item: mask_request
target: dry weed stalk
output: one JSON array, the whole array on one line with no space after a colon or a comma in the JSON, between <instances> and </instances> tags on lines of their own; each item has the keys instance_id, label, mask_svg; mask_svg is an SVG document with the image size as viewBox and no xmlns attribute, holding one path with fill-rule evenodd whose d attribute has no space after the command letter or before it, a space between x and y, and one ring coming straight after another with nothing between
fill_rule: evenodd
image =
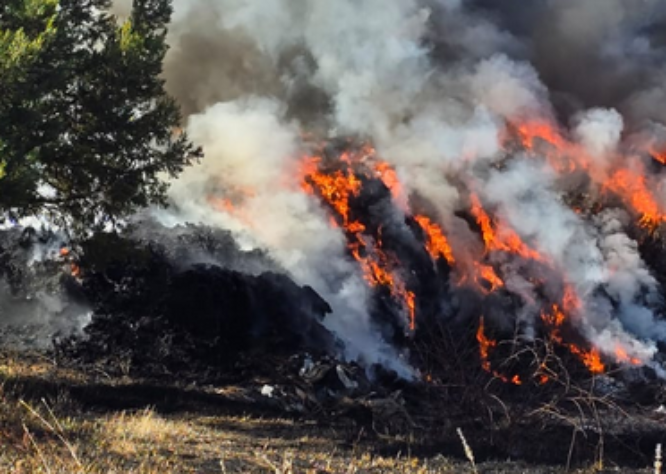
<instances>
[{"instance_id":1,"label":"dry weed stalk","mask_svg":"<svg viewBox=\"0 0 666 474\"><path fill-rule=\"evenodd\" d=\"M51 432L58 438L67 449L72 459L80 470L83 470L83 465L76 453L76 449L65 437L64 428L44 399L42 399L42 402L46 408L53 422L52 424L27 403L23 400L19 400L19 403L31 413L35 417ZM37 446L24 424L24 429L36 448ZM42 458L41 453L38 448L38 453Z\"/></svg>"},{"instance_id":2,"label":"dry weed stalk","mask_svg":"<svg viewBox=\"0 0 666 474\"><path fill-rule=\"evenodd\" d=\"M51 470L39 446L36 442L34 438L25 424L23 424L23 429L26 436L36 451L38 456L40 459L43 467L47 474L51 474Z\"/></svg>"},{"instance_id":3,"label":"dry weed stalk","mask_svg":"<svg viewBox=\"0 0 666 474\"><path fill-rule=\"evenodd\" d=\"M662 470L662 446L659 442L656 446L655 450L654 471L655 474L661 474Z\"/></svg>"},{"instance_id":4,"label":"dry weed stalk","mask_svg":"<svg viewBox=\"0 0 666 474\"><path fill-rule=\"evenodd\" d=\"M478 473L473 452L466 439L461 428L459 426L456 431L458 435L461 440L464 450L465 454L467 458L471 464L473 471L476 474Z\"/></svg>"},{"instance_id":5,"label":"dry weed stalk","mask_svg":"<svg viewBox=\"0 0 666 474\"><path fill-rule=\"evenodd\" d=\"M273 470L274 474L294 474L293 458L291 453L286 453L282 459L282 463L283 464L279 465L270 460L267 454L262 452L255 452L255 455L259 461L261 461L264 466L272 470ZM264 450L267 448L265 446Z\"/></svg>"}]
</instances>

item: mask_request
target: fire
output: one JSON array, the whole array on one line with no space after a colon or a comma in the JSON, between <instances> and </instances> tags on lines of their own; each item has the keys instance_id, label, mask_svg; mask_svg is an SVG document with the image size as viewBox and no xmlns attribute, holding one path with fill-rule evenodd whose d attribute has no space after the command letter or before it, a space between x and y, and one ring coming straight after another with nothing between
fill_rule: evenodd
<instances>
[{"instance_id":1,"label":"fire","mask_svg":"<svg viewBox=\"0 0 666 474\"><path fill-rule=\"evenodd\" d=\"M476 266L479 270L479 275L486 281L491 284L491 292L505 285L501 278L497 275L495 271L491 266L487 265L480 265L480 264Z\"/></svg>"},{"instance_id":2,"label":"fire","mask_svg":"<svg viewBox=\"0 0 666 474\"><path fill-rule=\"evenodd\" d=\"M569 344L568 347L571 352L576 355L580 357L581 360L591 373L596 374L601 374L605 371L605 367L602 361L599 353L597 349L588 350L584 350L572 344Z\"/></svg>"},{"instance_id":3,"label":"fire","mask_svg":"<svg viewBox=\"0 0 666 474\"><path fill-rule=\"evenodd\" d=\"M217 210L231 214L236 211L236 207L230 199L212 196L208 198L209 204Z\"/></svg>"},{"instance_id":4,"label":"fire","mask_svg":"<svg viewBox=\"0 0 666 474\"><path fill-rule=\"evenodd\" d=\"M595 167L588 154L581 145L569 141L554 127L547 122L539 121L521 123L515 126L518 137L524 148L530 152L536 152L536 143L540 140L549 144L550 149L538 151L545 154L551 167L559 173L571 173L579 169L590 171L588 176L603 189L619 196L639 216L639 226L652 230L666 220L666 216L654 195L650 190L645 171L641 165L625 157L621 157L614 159L611 167L612 171L608 173L598 165ZM661 151L652 146L647 146L646 151L657 160L666 165L666 151Z\"/></svg>"},{"instance_id":5,"label":"fire","mask_svg":"<svg viewBox=\"0 0 666 474\"><path fill-rule=\"evenodd\" d=\"M666 220L666 214L662 213L656 200L649 190L645 176L641 173L627 169L618 169L611 177L605 185L607 189L613 192L629 203L636 212L641 215L639 223L642 226L649 229L653 229Z\"/></svg>"},{"instance_id":6,"label":"fire","mask_svg":"<svg viewBox=\"0 0 666 474\"><path fill-rule=\"evenodd\" d=\"M407 307L409 314L409 327L412 332L416 329L415 320L416 322L416 297L414 292L410 291L405 291L404 296Z\"/></svg>"},{"instance_id":7,"label":"fire","mask_svg":"<svg viewBox=\"0 0 666 474\"><path fill-rule=\"evenodd\" d=\"M69 267L71 276L78 278L81 274L81 270L78 264L73 261L72 254L71 250L67 247L61 247L59 251L60 256L64 258L65 262L69 262Z\"/></svg>"},{"instance_id":8,"label":"fire","mask_svg":"<svg viewBox=\"0 0 666 474\"><path fill-rule=\"evenodd\" d=\"M637 366L642 365L642 361L638 358L630 357L627 352L624 348L619 345L615 347L614 356L618 362Z\"/></svg>"},{"instance_id":9,"label":"fire","mask_svg":"<svg viewBox=\"0 0 666 474\"><path fill-rule=\"evenodd\" d=\"M401 202L404 195L404 190L396 172L387 162L380 161L375 164L374 169L377 175L390 191L393 198L396 202Z\"/></svg>"},{"instance_id":10,"label":"fire","mask_svg":"<svg viewBox=\"0 0 666 474\"><path fill-rule=\"evenodd\" d=\"M70 266L70 272L73 277L79 277L81 273L81 269L80 268L77 264L73 263Z\"/></svg>"},{"instance_id":11,"label":"fire","mask_svg":"<svg viewBox=\"0 0 666 474\"><path fill-rule=\"evenodd\" d=\"M598 350L594 349L588 350L580 347L572 343L565 342L561 332L562 327L567 319L566 315L559 304L553 304L550 313L542 312L542 319L550 329L550 338L555 342L565 347L572 353L578 357L591 373L596 374L600 374L604 372L605 368ZM565 305L572 303L565 303Z\"/></svg>"},{"instance_id":12,"label":"fire","mask_svg":"<svg viewBox=\"0 0 666 474\"><path fill-rule=\"evenodd\" d=\"M426 234L426 248L428 252L434 260L442 257L451 265L455 265L455 259L450 245L441 228L426 216L422 215L415 215L414 218Z\"/></svg>"},{"instance_id":13,"label":"fire","mask_svg":"<svg viewBox=\"0 0 666 474\"><path fill-rule=\"evenodd\" d=\"M511 229L506 225L500 226L494 223L483 208L477 194L470 194L471 208L471 212L480 227L485 246L487 252L496 251L501 251L521 256L522 258L540 261L546 260L543 256L523 242L516 232Z\"/></svg>"},{"instance_id":14,"label":"fire","mask_svg":"<svg viewBox=\"0 0 666 474\"><path fill-rule=\"evenodd\" d=\"M493 340L488 338L485 334L485 322L483 317L480 318L478 329L476 336L479 347L480 355L482 363L482 368L488 372L492 371L491 370L490 363L488 359L490 350L494 348L497 344L497 342Z\"/></svg>"},{"instance_id":15,"label":"fire","mask_svg":"<svg viewBox=\"0 0 666 474\"><path fill-rule=\"evenodd\" d=\"M538 120L521 123L515 126L516 131L520 142L524 149L531 153L539 152L544 154L550 165L553 169L559 172L566 172L570 173L579 168L587 169L589 161L582 150L577 146L567 141L560 132L552 125L545 121ZM539 142L547 143L548 147L537 147Z\"/></svg>"},{"instance_id":16,"label":"fire","mask_svg":"<svg viewBox=\"0 0 666 474\"><path fill-rule=\"evenodd\" d=\"M212 193L208 195L206 199L209 206L214 209L221 212L232 216L249 227L254 227L254 223L252 218L243 206L250 199L256 195L255 190L249 187L225 186L223 195Z\"/></svg>"},{"instance_id":17,"label":"fire","mask_svg":"<svg viewBox=\"0 0 666 474\"><path fill-rule=\"evenodd\" d=\"M307 173L302 184L304 190L311 194L316 193L332 207L342 221L341 225L346 228L350 225L349 211L350 213L349 203L352 196L358 196L361 186L360 180L349 170L344 174L340 169L331 174L319 172L316 168L321 161L319 157L313 157L303 169Z\"/></svg>"},{"instance_id":18,"label":"fire","mask_svg":"<svg viewBox=\"0 0 666 474\"><path fill-rule=\"evenodd\" d=\"M492 369L489 359L490 352L497 346L497 341L489 338L485 332L485 320L483 316L479 319L479 325L477 330L476 337L479 347L479 351L483 370L484 370L505 383L510 383L516 385L522 385L523 383L519 375L513 375L512 377L508 377Z\"/></svg>"},{"instance_id":19,"label":"fire","mask_svg":"<svg viewBox=\"0 0 666 474\"><path fill-rule=\"evenodd\" d=\"M364 279L371 288L385 288L393 299L402 306L410 331L416 330L417 296L408 286L402 264L394 253L387 249L383 241L381 230L363 221L354 209L359 201L365 180L380 179L391 193L393 201L407 216L411 214L423 232L424 246L433 261L444 259L454 270L457 285L469 285L485 296L506 286L493 262L484 260L496 251L543 264L557 270L550 258L531 246L499 215L493 215L483 207L480 197L473 190L468 190L470 213L478 225L484 248L482 255L473 255L463 247L456 254L443 228L425 214L412 214L407 204L407 195L394 168L376 157L374 148L366 146L357 151L342 153L328 164L319 156L306 156L301 163L301 186L304 191L321 199L331 211L331 223L345 232L349 254L357 262ZM653 227L666 219L650 190L642 169L614 166L609 173L592 173L593 178L599 180L602 187L623 199L640 217L640 224L646 227ZM593 375L605 372L605 366L599 350L566 340L564 328L573 322L571 318L581 314L583 307L581 299L572 286L565 283L562 299L541 312L541 318L549 339L573 353ZM558 171L571 172L575 169L589 169L591 163L581 146L570 142L557 130L544 121L517 125L517 133L521 144L527 151L536 153L539 140L549 147L545 152L550 164ZM486 335L485 321L481 317L476 335L483 370L506 383L520 385L524 382L519 375L507 376L493 369L489 357L499 343ZM615 351L615 360L624 364L641 365L641 360L630 357L625 348L618 346ZM544 384L549 381L548 367L543 366L533 376L535 383ZM221 200L217 204L225 209L232 209L233 201ZM528 280L539 284L539 278L528 276Z\"/></svg>"},{"instance_id":20,"label":"fire","mask_svg":"<svg viewBox=\"0 0 666 474\"><path fill-rule=\"evenodd\" d=\"M474 262L471 275L463 274L458 283L461 285L466 284L471 282L478 291L483 294L489 294L503 287L504 283L502 279L496 273L492 266Z\"/></svg>"},{"instance_id":21,"label":"fire","mask_svg":"<svg viewBox=\"0 0 666 474\"><path fill-rule=\"evenodd\" d=\"M658 150L657 148L653 147L649 147L648 151L652 157L661 163L665 165L666 165L666 149Z\"/></svg>"},{"instance_id":22,"label":"fire","mask_svg":"<svg viewBox=\"0 0 666 474\"><path fill-rule=\"evenodd\" d=\"M550 124L545 121L531 121L519 124L516 127L519 138L524 148L531 151L535 149L536 140L542 140L555 147L561 149L565 147L566 143L560 133Z\"/></svg>"},{"instance_id":23,"label":"fire","mask_svg":"<svg viewBox=\"0 0 666 474\"><path fill-rule=\"evenodd\" d=\"M364 224L351 216L351 205L353 198L358 197L360 193L362 182L356 174L354 167L360 156L346 153L340 156L340 164L344 164L343 168L327 173L320 169L322 160L318 157L306 158L301 169L303 174L302 187L305 192L317 195L330 206L335 216L334 224L341 227L347 234L348 248L352 256L358 263L366 282L372 287L386 287L394 298L402 303L404 309L407 314L408 326L411 331L416 330L416 294L408 289L406 283L398 271L399 262L384 250L380 231L373 235Z\"/></svg>"}]
</instances>

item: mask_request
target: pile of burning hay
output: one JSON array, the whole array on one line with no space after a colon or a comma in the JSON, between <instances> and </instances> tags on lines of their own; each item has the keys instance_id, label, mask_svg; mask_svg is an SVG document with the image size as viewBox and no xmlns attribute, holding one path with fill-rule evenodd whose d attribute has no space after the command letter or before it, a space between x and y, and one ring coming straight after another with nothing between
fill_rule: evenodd
<instances>
[{"instance_id":1,"label":"pile of burning hay","mask_svg":"<svg viewBox=\"0 0 666 474\"><path fill-rule=\"evenodd\" d=\"M476 374L475 366L496 383L535 388L578 374L585 378L606 373L639 374L650 379L662 375L661 352L639 334L645 327L628 328L624 320L594 322L587 313L625 312L661 314L664 301L655 294L656 285L665 278L659 264L664 254L659 233L663 217L640 176L620 167L611 173L600 194L572 194L570 206L576 219L601 220L600 226L618 227L619 221L603 222L599 206L623 206L636 221L627 228L639 245L634 251L645 256L657 279L644 278L645 286L626 296L608 283L600 283L584 295L571 270L518 235L500 209L486 206L470 182L457 182L458 194L466 194L467 207L457 210L448 229L427 199L413 193L407 196L397 172L368 146L345 141L329 144L303 159L299 170L302 191L319 199L330 216L330 225L344 234L349 261L355 262L368 288L371 330L395 349L411 373L395 375L400 379L459 383L460 371L447 362L462 352L468 356L464 372ZM348 353L345 339L338 336L332 306L309 285L301 285L266 252L241 250L232 233L199 226L165 227L149 218L134 221L123 235L99 233L69 250L52 235L7 230L2 255L2 273L13 294L36 295L39 281L42 296L61 284L68 300L89 308L92 315L83 335L61 338L56 344L61 355L71 360L105 365L105 371L129 370L153 374L200 374L231 367L245 354L297 354L305 352L345 359ZM542 124L529 124L508 131L506 159L497 164L498 170L511 166L516 147L526 154L535 150L566 174L588 173L588 155ZM236 197L212 196L210 203L230 214L242 213ZM70 274L54 282L53 270L68 263ZM368 374L384 364L365 363ZM18 264L12 248L25 249ZM34 255L56 250L57 258Z\"/></svg>"},{"instance_id":2,"label":"pile of burning hay","mask_svg":"<svg viewBox=\"0 0 666 474\"><path fill-rule=\"evenodd\" d=\"M149 218L135 220L123 234L100 233L69 248L56 234L14 230L4 232L0 258L2 274L14 304L56 297L61 302L50 317L56 359L59 363L100 374L196 384L211 395L333 424L344 420L371 433L429 432L438 448L457 445L458 439L445 437L436 427L460 425L488 446L488 455L531 457L514 451L527 443L517 433L549 436L558 444L570 428L586 435L586 444L568 457L585 460L608 435L631 452L650 457L653 441L660 439L659 410L664 399L659 351L648 364L619 344L612 355L593 345L577 324L582 301L551 260L526 243L502 220L492 214L472 192L468 208L457 215L483 245L460 246L433 215L426 199L404 199L397 174L367 146L345 146L331 146L302 162L302 190L319 198L330 213L331 225L344 232L349 260L357 263L372 297L368 304L373 330L394 347L411 371L406 377L385 365L349 359L345 341L334 329L337 316L328 302L310 286L297 284L289 272L262 250L242 250L232 232L191 225L166 227ZM657 226L646 227L643 220L630 228L655 267L664 254ZM526 301L511 278L519 270L531 284L541 310L535 324L520 316ZM601 200L578 196L578 213L590 212ZM626 448L628 435L637 429L644 443ZM640 418L640 428L618 417L621 412ZM553 450L553 461L565 454ZM533 459L544 461L543 451Z\"/></svg>"}]
</instances>

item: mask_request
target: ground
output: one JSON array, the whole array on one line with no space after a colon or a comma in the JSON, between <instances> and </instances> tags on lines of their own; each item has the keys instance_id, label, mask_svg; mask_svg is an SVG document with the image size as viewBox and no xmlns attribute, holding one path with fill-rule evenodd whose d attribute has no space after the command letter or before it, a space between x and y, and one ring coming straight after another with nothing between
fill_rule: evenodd
<instances>
[{"instance_id":1,"label":"ground","mask_svg":"<svg viewBox=\"0 0 666 474\"><path fill-rule=\"evenodd\" d=\"M442 426L441 431L451 431L438 450L437 431L416 429L399 435L383 434L343 419L321 422L307 417L289 416L267 406L257 406L232 385L217 387L182 386L176 382L155 384L149 381L95 374L59 367L47 354L5 352L0 355L0 373L2 404L0 408L0 472L15 473L294 473L553 473L566 471L567 458L547 466L513 462L505 457L492 460L484 446L490 438L472 428L461 430L468 449L453 426ZM579 473L605 472L640 473L655 472L650 462L634 467L614 465L611 456L591 454L592 461L569 471ZM553 446L553 453L561 451L561 446ZM533 449L526 439L525 449ZM548 436L544 435L544 443L550 443Z\"/></svg>"}]
</instances>

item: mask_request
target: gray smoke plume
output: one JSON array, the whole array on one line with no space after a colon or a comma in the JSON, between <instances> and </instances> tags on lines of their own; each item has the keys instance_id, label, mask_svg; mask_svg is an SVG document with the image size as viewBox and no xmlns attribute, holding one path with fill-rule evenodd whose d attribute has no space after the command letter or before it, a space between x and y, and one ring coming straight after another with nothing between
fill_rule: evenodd
<instances>
[{"instance_id":1,"label":"gray smoke plume","mask_svg":"<svg viewBox=\"0 0 666 474\"><path fill-rule=\"evenodd\" d=\"M54 339L80 333L91 317L91 309L83 297L69 291L63 280L71 270L69 260L60 253L63 240L51 232L39 232L34 233L18 228L0 228L0 342L5 346L22 349L42 349L50 347Z\"/></svg>"},{"instance_id":2,"label":"gray smoke plume","mask_svg":"<svg viewBox=\"0 0 666 474\"><path fill-rule=\"evenodd\" d=\"M196 221L231 229L244 246L264 248L301 283L310 284L332 304L335 314L329 322L350 347L350 356L403 367L399 357L371 329L365 305L368 295L357 268L346 258L343 232L331 227L318 201L300 190L298 166L306 148L303 133L322 138L349 135L371 141L381 157L395 167L408 195L416 194L431 203L455 248L471 244L468 225L453 214L469 205L460 193L460 182L468 186L529 244L541 252L583 299L578 321L582 333L604 353L611 354L618 348L646 363L654 353L656 340L666 340L665 326L656 316L660 290L626 231L627 215L614 207L591 219L575 213L563 202L563 194L579 183L563 181L546 161L507 151L500 139L506 124L529 120L544 122L562 130L590 157L591 194L600 192L597 182L622 158L619 153L638 136L666 129L666 33L666 4L658 0L537 0L526 2L503 0L263 0L176 0L165 70L168 90L180 101L192 139L204 147L206 159L172 183L171 196L176 208L160 216L166 222ZM530 283L507 261L507 286L525 302L520 319L536 321L540 307ZM128 1L115 2L117 11L126 11Z\"/></svg>"}]
</instances>

